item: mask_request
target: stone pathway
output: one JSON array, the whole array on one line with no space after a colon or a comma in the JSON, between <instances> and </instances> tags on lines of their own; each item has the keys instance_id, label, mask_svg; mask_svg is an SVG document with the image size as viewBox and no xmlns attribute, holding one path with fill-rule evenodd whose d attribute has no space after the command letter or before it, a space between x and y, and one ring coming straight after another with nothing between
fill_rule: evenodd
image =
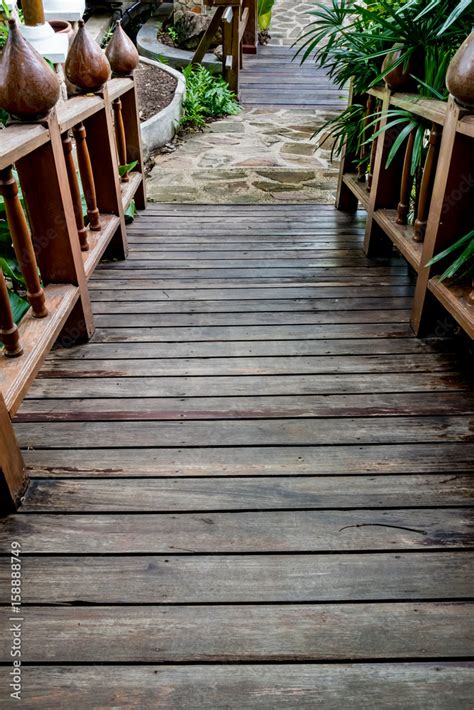
<instances>
[{"instance_id":1,"label":"stone pathway","mask_svg":"<svg viewBox=\"0 0 474 710\"><path fill-rule=\"evenodd\" d=\"M327 111L295 109L279 109L247 107L238 116L232 116L206 126L203 131L192 133L176 141L177 149L171 153L160 153L155 158L155 164L147 180L147 190L150 201L160 202L215 203L235 203L308 202L330 204L334 201L338 166L329 162L329 144L320 149L315 146L314 133L329 117ZM304 13L313 3L298 0L277 0L271 32L272 43L289 47L308 22Z\"/></svg>"},{"instance_id":2,"label":"stone pathway","mask_svg":"<svg viewBox=\"0 0 474 710\"><path fill-rule=\"evenodd\" d=\"M271 40L269 45L292 46L297 39L303 34L305 28L311 21L311 17L306 13L314 7L314 2L310 0L276 0L272 16L272 22L270 30Z\"/></svg>"},{"instance_id":3,"label":"stone pathway","mask_svg":"<svg viewBox=\"0 0 474 710\"><path fill-rule=\"evenodd\" d=\"M329 149L316 149L311 138L317 125L322 124L326 116L313 111L271 110L253 108L209 125L203 132L194 133L187 137L174 153L158 155L155 159L156 165L148 181L148 196L151 201L171 202L266 203L274 200L286 202L304 201L333 203L335 184L335 167L329 163Z\"/></svg>"}]
</instances>

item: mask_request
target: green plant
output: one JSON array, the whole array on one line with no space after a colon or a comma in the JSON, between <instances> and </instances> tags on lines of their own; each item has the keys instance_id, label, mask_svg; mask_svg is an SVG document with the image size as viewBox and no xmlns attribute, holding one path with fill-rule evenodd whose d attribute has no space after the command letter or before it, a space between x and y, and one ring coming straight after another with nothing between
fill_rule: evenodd
<instances>
[{"instance_id":1,"label":"green plant","mask_svg":"<svg viewBox=\"0 0 474 710\"><path fill-rule=\"evenodd\" d=\"M227 84L222 77L214 76L206 67L189 65L182 70L186 81L186 95L183 105L183 116L180 121L180 127L193 126L203 126L208 118L215 118L239 113L240 107L235 96L230 90Z\"/></svg>"},{"instance_id":2,"label":"green plant","mask_svg":"<svg viewBox=\"0 0 474 710\"><path fill-rule=\"evenodd\" d=\"M257 12L258 26L261 31L268 31L269 27L271 23L272 15L273 8L276 0L258 0L257 5Z\"/></svg>"},{"instance_id":3,"label":"green plant","mask_svg":"<svg viewBox=\"0 0 474 710\"><path fill-rule=\"evenodd\" d=\"M125 212L125 220L126 224L129 224L133 222L138 213L136 206L135 200L133 198Z\"/></svg>"},{"instance_id":4,"label":"green plant","mask_svg":"<svg viewBox=\"0 0 474 710\"><path fill-rule=\"evenodd\" d=\"M8 26L5 20L9 18L11 14L10 10L5 0L1 0L0 5L0 17L1 15L0 24L0 48L3 48L6 42L8 35Z\"/></svg>"},{"instance_id":5,"label":"green plant","mask_svg":"<svg viewBox=\"0 0 474 710\"><path fill-rule=\"evenodd\" d=\"M129 163L123 165L119 165L119 176L122 177L133 170L138 164L138 160L136 160Z\"/></svg>"},{"instance_id":6,"label":"green plant","mask_svg":"<svg viewBox=\"0 0 474 710\"><path fill-rule=\"evenodd\" d=\"M178 37L179 39L178 33L174 27L170 26L169 28L168 26L167 33L168 35L175 44L179 43L178 42Z\"/></svg>"},{"instance_id":7,"label":"green plant","mask_svg":"<svg viewBox=\"0 0 474 710\"><path fill-rule=\"evenodd\" d=\"M474 229L446 249L431 259L425 266L430 266L434 264L447 259L447 257L457 254L455 259L438 278L441 281L451 278L459 279L474 275Z\"/></svg>"},{"instance_id":8,"label":"green plant","mask_svg":"<svg viewBox=\"0 0 474 710\"><path fill-rule=\"evenodd\" d=\"M474 3L466 0L331 0L331 5L319 1L307 14L313 19L298 42L299 46L296 55L302 63L311 58L317 66L324 67L337 86L344 89L351 81L355 97L363 95L372 87L380 83L386 74L401 65L406 69L411 59L416 59L414 77L420 95L447 99L447 92L444 85L446 69L453 54L469 32L474 20ZM346 140L354 143L356 134L365 135L367 117L358 110L325 124L323 129L337 140L336 155ZM385 57L392 54L395 45L399 51L399 56L395 56L382 67ZM407 125L414 120L412 116L405 116ZM381 116L373 115L374 125ZM389 123L384 130L393 126Z\"/></svg>"}]
</instances>

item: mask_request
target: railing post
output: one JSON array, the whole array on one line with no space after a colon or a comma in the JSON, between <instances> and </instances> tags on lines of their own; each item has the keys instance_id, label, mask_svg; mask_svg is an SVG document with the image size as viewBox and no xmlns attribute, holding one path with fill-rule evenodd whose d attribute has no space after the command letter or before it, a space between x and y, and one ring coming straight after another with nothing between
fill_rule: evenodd
<instances>
[{"instance_id":1,"label":"railing post","mask_svg":"<svg viewBox=\"0 0 474 710\"><path fill-rule=\"evenodd\" d=\"M135 194L135 202L137 209L142 210L146 208L145 182L143 172L143 155L141 139L140 122L139 117L135 83L132 89L126 92L121 96L121 113L126 136L126 154L128 162L133 162L137 161L137 165L134 171L138 171L142 173L142 180Z\"/></svg>"},{"instance_id":2,"label":"railing post","mask_svg":"<svg viewBox=\"0 0 474 710\"><path fill-rule=\"evenodd\" d=\"M248 10L248 20L243 37L242 50L244 54L257 54L258 36L257 7L257 0L243 0L243 8Z\"/></svg>"},{"instance_id":3,"label":"railing post","mask_svg":"<svg viewBox=\"0 0 474 710\"><path fill-rule=\"evenodd\" d=\"M9 297L4 275L0 267L0 341L4 346L4 353L6 357L19 357L23 352L20 342L18 329L14 321L10 304Z\"/></svg>"},{"instance_id":4,"label":"railing post","mask_svg":"<svg viewBox=\"0 0 474 710\"><path fill-rule=\"evenodd\" d=\"M16 166L19 174L31 224L32 237L43 280L46 286L50 284L71 284L79 287L79 298L73 313L69 317L64 327L69 343L85 342L94 332L94 324L84 268L84 264L77 235L77 223L75 217L60 130L54 111L47 121L51 140L16 162Z\"/></svg>"},{"instance_id":5,"label":"railing post","mask_svg":"<svg viewBox=\"0 0 474 710\"><path fill-rule=\"evenodd\" d=\"M16 257L27 287L27 297L35 317L40 318L46 317L48 313L45 303L45 298L38 273L36 257L24 212L18 196L18 187L12 173L12 167L10 166L0 171L0 193L4 198L7 220Z\"/></svg>"},{"instance_id":6,"label":"railing post","mask_svg":"<svg viewBox=\"0 0 474 710\"><path fill-rule=\"evenodd\" d=\"M0 511L7 512L17 507L26 488L27 480L24 463L15 436L9 414L2 395L0 391Z\"/></svg>"}]
</instances>

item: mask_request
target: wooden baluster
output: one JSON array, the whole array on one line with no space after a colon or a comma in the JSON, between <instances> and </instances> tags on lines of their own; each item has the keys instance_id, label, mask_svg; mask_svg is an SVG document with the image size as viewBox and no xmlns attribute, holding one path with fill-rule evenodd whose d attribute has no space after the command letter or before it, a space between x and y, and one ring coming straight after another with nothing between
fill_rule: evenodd
<instances>
[{"instance_id":1,"label":"wooden baluster","mask_svg":"<svg viewBox=\"0 0 474 710\"><path fill-rule=\"evenodd\" d=\"M374 165L377 146L377 138L372 142L369 163L369 171L367 177L366 189L370 192L372 186L373 176L373 165ZM375 127L375 132L379 129L380 122L378 122Z\"/></svg>"},{"instance_id":2,"label":"wooden baluster","mask_svg":"<svg viewBox=\"0 0 474 710\"><path fill-rule=\"evenodd\" d=\"M48 312L45 303L44 291L41 286L36 257L24 212L18 196L18 186L13 176L11 166L0 170L0 193L4 198L7 220L16 257L27 287L27 297L35 317L40 318L47 316Z\"/></svg>"},{"instance_id":3,"label":"wooden baluster","mask_svg":"<svg viewBox=\"0 0 474 710\"><path fill-rule=\"evenodd\" d=\"M2 270L0 268L0 340L4 345L4 355L7 357L18 357L24 352L20 345L18 329L13 319L5 278Z\"/></svg>"},{"instance_id":4,"label":"wooden baluster","mask_svg":"<svg viewBox=\"0 0 474 710\"><path fill-rule=\"evenodd\" d=\"M442 131L441 127L433 123L430 133L429 146L423 171L419 195L417 215L414 225L414 234L413 239L417 242L423 242L425 234L428 217L432 191L434 183L439 152L439 149Z\"/></svg>"},{"instance_id":5,"label":"wooden baluster","mask_svg":"<svg viewBox=\"0 0 474 710\"><path fill-rule=\"evenodd\" d=\"M411 167L416 130L412 130L409 135L406 147L401 181L400 198L397 209L397 224L406 225L409 211L410 198L413 182L413 177L411 174Z\"/></svg>"},{"instance_id":6,"label":"wooden baluster","mask_svg":"<svg viewBox=\"0 0 474 710\"><path fill-rule=\"evenodd\" d=\"M373 177L373 167L375 163L375 159L377 147L377 139L372 141L369 162L369 166L368 170L366 188L369 193L372 187ZM373 132L372 135L378 131L380 127L380 118L373 128ZM381 107L380 102L376 100L375 105L375 110L379 111Z\"/></svg>"},{"instance_id":7,"label":"wooden baluster","mask_svg":"<svg viewBox=\"0 0 474 710\"><path fill-rule=\"evenodd\" d=\"M89 228L93 231L100 231L101 228L99 211L97 207L97 202L95 185L87 142L87 137L86 130L82 122L73 128L73 134L76 141L76 145L78 164L87 207L87 211L89 219Z\"/></svg>"},{"instance_id":8,"label":"wooden baluster","mask_svg":"<svg viewBox=\"0 0 474 710\"><path fill-rule=\"evenodd\" d=\"M76 168L73 157L73 144L68 130L61 136L69 184L73 205L75 218L81 251L85 251L89 250L87 229L84 223L83 211L79 183L77 176Z\"/></svg>"},{"instance_id":9,"label":"wooden baluster","mask_svg":"<svg viewBox=\"0 0 474 710\"><path fill-rule=\"evenodd\" d=\"M127 151L126 138L122 112L122 103L119 97L113 103L115 133L119 163L122 166L127 164ZM128 173L125 173L121 178L122 182L128 182L129 178Z\"/></svg>"},{"instance_id":10,"label":"wooden baluster","mask_svg":"<svg viewBox=\"0 0 474 710\"><path fill-rule=\"evenodd\" d=\"M367 146L363 144L367 138L366 134L369 121L369 117L373 114L374 106L374 97L370 95L367 97L365 117L363 123L362 144L359 153L359 162L357 166L357 172L358 180L361 182L365 181L366 172L363 164L364 160L367 156Z\"/></svg>"}]
</instances>

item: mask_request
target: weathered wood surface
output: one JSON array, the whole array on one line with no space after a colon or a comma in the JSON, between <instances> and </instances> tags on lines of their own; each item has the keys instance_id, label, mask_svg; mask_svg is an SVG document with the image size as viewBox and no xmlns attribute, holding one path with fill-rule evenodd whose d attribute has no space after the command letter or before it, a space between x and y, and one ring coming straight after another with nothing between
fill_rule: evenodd
<instances>
[{"instance_id":1,"label":"weathered wood surface","mask_svg":"<svg viewBox=\"0 0 474 710\"><path fill-rule=\"evenodd\" d=\"M157 444L161 446L191 447L196 446L214 447L222 445L231 446L306 445L406 443L416 443L421 439L426 442L474 442L474 432L469 417L460 416L442 417L421 417L414 428L412 417L401 417L385 419L370 418L318 419L317 424L313 421L281 419L255 422L246 420L209 422L202 421L164 422L131 421L82 423L68 422L49 422L17 423L16 430L20 446L36 448L65 448L100 448L105 440L112 446L128 448L152 447Z\"/></svg>"},{"instance_id":2,"label":"weathered wood surface","mask_svg":"<svg viewBox=\"0 0 474 710\"><path fill-rule=\"evenodd\" d=\"M37 479L32 481L22 507L22 512L141 512L172 512L200 510L290 509L377 508L396 506L436 506L441 496L446 506L470 506L472 501L472 477L460 474L449 477L440 474L420 475L413 474L396 476L314 476L306 475L290 477L284 476L220 478L217 484L213 478L195 478L115 479L112 486L108 479Z\"/></svg>"},{"instance_id":3,"label":"weathered wood surface","mask_svg":"<svg viewBox=\"0 0 474 710\"><path fill-rule=\"evenodd\" d=\"M99 268L90 282L98 329L90 345L52 352L13 423L32 483L19 513L0 522L0 588L7 588L11 539L22 542L24 594L24 662L49 665L29 667L23 697L30 707L153 707L185 710L199 708L387 708L471 708L474 685L472 658L473 590L472 480L474 454L473 397L465 353L455 340L416 341L407 322L412 283L398 259L371 264L361 256L362 222L324 207L155 205L131 227L131 259L126 270L109 263ZM2 634L1 660L8 660L9 634Z\"/></svg>"},{"instance_id":4,"label":"weathered wood surface","mask_svg":"<svg viewBox=\"0 0 474 710\"><path fill-rule=\"evenodd\" d=\"M214 662L305 661L386 659L422 659L429 649L431 658L469 660L472 650L472 636L474 632L474 611L471 603L424 602L384 603L361 603L356 604L246 605L151 606L119 608L115 606L83 607L29 607L28 624L24 625L23 660L29 663L44 661L56 663L101 663L106 657L109 662ZM9 658L10 640L5 634L0 640L0 657L4 662Z\"/></svg>"},{"instance_id":5,"label":"weathered wood surface","mask_svg":"<svg viewBox=\"0 0 474 710\"><path fill-rule=\"evenodd\" d=\"M69 556L26 557L23 562L24 604L72 604L80 602L94 604L144 604L153 605L206 603L283 603L346 602L356 598L360 601L398 601L418 599L433 600L442 598L461 599L471 596L474 582L474 552L464 552L454 555L443 553L383 553L368 556L355 554L313 555L227 555L214 556L196 555L84 557ZM1 559L0 564L0 583L7 585L10 573L9 560ZM442 566L445 572L434 586L432 581Z\"/></svg>"},{"instance_id":6,"label":"weathered wood surface","mask_svg":"<svg viewBox=\"0 0 474 710\"><path fill-rule=\"evenodd\" d=\"M474 691L474 664L454 661L446 663L403 663L281 664L203 665L95 666L82 667L66 666L28 666L28 685L24 691L24 702L34 709L63 705L78 710L87 707L108 710L112 707L142 708L151 707L161 710L215 710L220 707L229 710L294 710L295 706L300 710L339 710L346 705L356 710L407 710L448 710L455 699L457 710L471 710Z\"/></svg>"},{"instance_id":7,"label":"weathered wood surface","mask_svg":"<svg viewBox=\"0 0 474 710\"><path fill-rule=\"evenodd\" d=\"M258 49L258 56L246 56L240 82L242 103L246 106L303 109L341 109L345 108L344 92L335 87L324 70L316 68L313 62L309 60L306 64L300 66L300 58L294 59L296 48L289 47L261 46Z\"/></svg>"},{"instance_id":8,"label":"weathered wood surface","mask_svg":"<svg viewBox=\"0 0 474 710\"><path fill-rule=\"evenodd\" d=\"M98 514L94 515L26 514L6 519L0 531L0 552L7 553L11 539L17 539L30 554L43 554L52 552L101 554L170 553L177 552L191 553L270 552L308 552L401 549L461 549L473 546L472 509L460 508L431 509L427 508L380 510L293 510L211 513L151 514Z\"/></svg>"}]
</instances>

